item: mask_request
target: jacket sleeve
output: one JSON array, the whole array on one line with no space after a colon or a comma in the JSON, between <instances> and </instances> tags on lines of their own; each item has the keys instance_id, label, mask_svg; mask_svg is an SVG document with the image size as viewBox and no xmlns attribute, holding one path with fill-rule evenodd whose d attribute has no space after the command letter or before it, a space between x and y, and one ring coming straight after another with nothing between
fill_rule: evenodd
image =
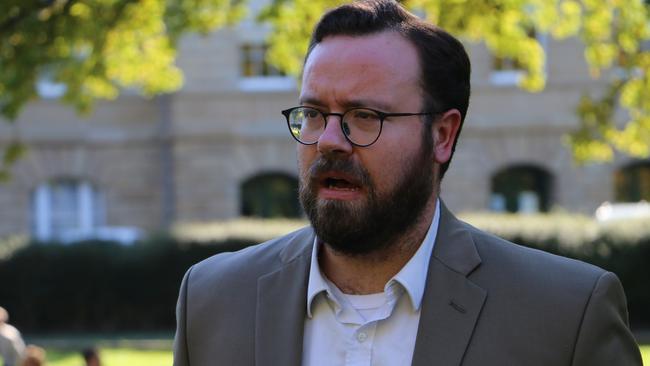
<instances>
[{"instance_id":1,"label":"jacket sleeve","mask_svg":"<svg viewBox=\"0 0 650 366\"><path fill-rule=\"evenodd\" d=\"M173 344L173 366L190 366L189 357L186 318L186 313L187 291L189 279L192 268L190 268L186 273L182 281L176 308L176 320L177 326Z\"/></svg>"},{"instance_id":2,"label":"jacket sleeve","mask_svg":"<svg viewBox=\"0 0 650 366\"><path fill-rule=\"evenodd\" d=\"M632 366L642 366L641 355L637 344L629 329L627 307L623 288L617 276L610 272L605 272L598 279L586 306L578 333L573 356L572 366L607 366L611 365Z\"/></svg>"}]
</instances>

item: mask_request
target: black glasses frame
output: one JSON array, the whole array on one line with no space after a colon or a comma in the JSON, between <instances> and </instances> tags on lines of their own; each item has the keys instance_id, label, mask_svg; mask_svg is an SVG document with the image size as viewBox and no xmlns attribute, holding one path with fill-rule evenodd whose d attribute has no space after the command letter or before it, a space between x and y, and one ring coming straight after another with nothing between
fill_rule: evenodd
<instances>
[{"instance_id":1,"label":"black glasses frame","mask_svg":"<svg viewBox=\"0 0 650 366\"><path fill-rule=\"evenodd\" d=\"M318 139L311 143L307 143L300 140L291 132L290 116L292 111L302 108L308 108L321 114L325 122L323 128L323 132L327 125L328 121L327 117L332 116L339 116L339 125L347 141L351 143L352 145L360 147L366 147L375 143L379 138L383 129L383 123L386 118L393 117L415 116L432 115L439 114L433 112L411 113L388 113L370 108L363 107L353 108L349 109L342 113L327 113L315 108L306 106L299 106L280 111L285 116L291 136L298 142L304 145L313 145L317 143ZM343 124L343 116L351 111L361 109L371 111L379 116L380 124L379 132L374 140L367 144L359 144L352 141L346 133Z\"/></svg>"}]
</instances>

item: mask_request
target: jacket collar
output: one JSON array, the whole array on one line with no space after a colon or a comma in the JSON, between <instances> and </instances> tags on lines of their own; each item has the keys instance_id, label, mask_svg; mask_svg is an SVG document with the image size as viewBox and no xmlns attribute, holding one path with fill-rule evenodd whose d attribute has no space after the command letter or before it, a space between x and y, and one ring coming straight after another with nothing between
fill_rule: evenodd
<instances>
[{"instance_id":1,"label":"jacket collar","mask_svg":"<svg viewBox=\"0 0 650 366\"><path fill-rule=\"evenodd\" d=\"M263 276L258 279L257 306L256 314L255 355L256 365L275 365L300 366L302 359L304 320L306 316L306 307L305 303L312 244L315 236L311 228L304 228L285 237L286 244L279 254L282 264L280 268ZM277 241L274 245L283 245Z\"/></svg>"},{"instance_id":2,"label":"jacket collar","mask_svg":"<svg viewBox=\"0 0 650 366\"><path fill-rule=\"evenodd\" d=\"M482 262L471 234L471 230L468 225L456 219L443 203L441 210L441 219L439 231L427 276L427 284L424 296L412 365L421 366L434 364L447 365L460 365L472 335L487 295L486 291L472 282L467 278Z\"/></svg>"}]
</instances>

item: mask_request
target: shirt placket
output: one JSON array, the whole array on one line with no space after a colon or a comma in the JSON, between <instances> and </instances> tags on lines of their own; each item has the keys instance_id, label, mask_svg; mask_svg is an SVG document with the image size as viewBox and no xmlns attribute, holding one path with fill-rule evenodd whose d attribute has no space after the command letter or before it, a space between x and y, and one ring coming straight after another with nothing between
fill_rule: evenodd
<instances>
[{"instance_id":1,"label":"shirt placket","mask_svg":"<svg viewBox=\"0 0 650 366\"><path fill-rule=\"evenodd\" d=\"M350 366L369 366L372 362L372 353L375 337L377 325L377 320L357 327L350 335L349 339L347 340L348 346L345 358L345 365Z\"/></svg>"}]
</instances>

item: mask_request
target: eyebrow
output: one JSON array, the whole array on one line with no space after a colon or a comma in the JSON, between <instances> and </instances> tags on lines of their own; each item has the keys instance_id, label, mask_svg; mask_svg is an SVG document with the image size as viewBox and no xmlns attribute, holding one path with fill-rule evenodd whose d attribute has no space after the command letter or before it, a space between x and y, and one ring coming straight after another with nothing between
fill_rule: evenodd
<instances>
[{"instance_id":1,"label":"eyebrow","mask_svg":"<svg viewBox=\"0 0 650 366\"><path fill-rule=\"evenodd\" d=\"M351 99L352 100L347 100L340 103L345 109L358 108L370 108L375 109L386 112L391 111L392 107L385 103L375 100ZM299 102L301 105L308 104L318 106L326 106L323 102L317 98L308 96L307 96L300 99Z\"/></svg>"}]
</instances>

